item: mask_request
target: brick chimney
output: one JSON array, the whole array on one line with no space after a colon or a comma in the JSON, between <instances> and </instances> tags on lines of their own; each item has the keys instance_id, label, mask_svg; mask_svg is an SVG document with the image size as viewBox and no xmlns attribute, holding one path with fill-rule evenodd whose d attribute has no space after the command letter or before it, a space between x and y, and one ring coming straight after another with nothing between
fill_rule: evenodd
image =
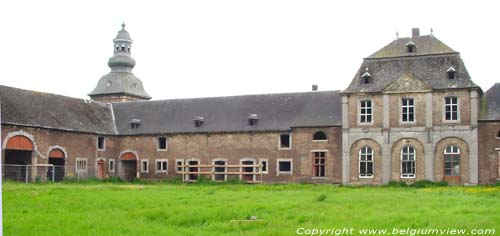
<instances>
[{"instance_id":1,"label":"brick chimney","mask_svg":"<svg viewBox=\"0 0 500 236\"><path fill-rule=\"evenodd\" d=\"M416 37L420 36L420 33L419 28L412 28L412 37Z\"/></svg>"},{"instance_id":2,"label":"brick chimney","mask_svg":"<svg viewBox=\"0 0 500 236\"><path fill-rule=\"evenodd\" d=\"M318 91L318 85L312 85L312 91Z\"/></svg>"}]
</instances>

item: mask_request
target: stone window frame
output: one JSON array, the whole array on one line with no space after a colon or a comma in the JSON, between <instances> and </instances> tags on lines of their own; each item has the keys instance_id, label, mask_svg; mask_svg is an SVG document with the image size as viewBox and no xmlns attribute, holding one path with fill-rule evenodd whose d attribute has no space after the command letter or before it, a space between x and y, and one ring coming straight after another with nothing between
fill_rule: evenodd
<instances>
[{"instance_id":1,"label":"stone window frame","mask_svg":"<svg viewBox=\"0 0 500 236\"><path fill-rule=\"evenodd\" d=\"M402 147L400 151L400 178L409 179L411 179L416 178L417 160L417 152L415 147L411 145L406 145ZM413 173L409 172L410 173L403 173L403 164L406 162L413 162ZM405 154L409 157L411 155L413 155L413 160L404 160L403 158ZM411 154L410 151L410 147L413 151ZM407 153L405 153L405 149L409 150L408 151Z\"/></svg>"},{"instance_id":2,"label":"stone window frame","mask_svg":"<svg viewBox=\"0 0 500 236\"><path fill-rule=\"evenodd\" d=\"M160 136L155 139L156 143L156 151L162 152L160 151L163 151L164 152L168 150L168 140L167 136ZM165 148L163 149L160 148L160 140L161 138L165 138Z\"/></svg>"},{"instance_id":3,"label":"stone window frame","mask_svg":"<svg viewBox=\"0 0 500 236\"><path fill-rule=\"evenodd\" d=\"M443 164L444 176L460 176L461 174L461 161L462 163L461 157L462 159L460 147L457 145L452 144L447 146L446 146L443 153ZM454 155L458 155L458 174L453 174L454 169L453 166L450 168L446 168L446 155L450 155L450 156ZM446 169L450 169L451 173L451 175L447 175L446 173ZM451 152L448 151L448 148L451 148ZM457 151L454 151L453 148L456 148ZM451 162L453 165L453 160Z\"/></svg>"},{"instance_id":4,"label":"stone window frame","mask_svg":"<svg viewBox=\"0 0 500 236\"><path fill-rule=\"evenodd\" d=\"M177 174L181 174L179 173L184 172L184 167L179 167L179 162L181 162L181 165L185 165L185 160L183 159L175 159L175 170ZM181 168L180 170L178 169Z\"/></svg>"},{"instance_id":5,"label":"stone window frame","mask_svg":"<svg viewBox=\"0 0 500 236\"><path fill-rule=\"evenodd\" d=\"M312 168L313 171L312 176L313 179L323 179L327 178L328 174L327 176L328 171L327 160L329 150L311 150ZM315 176L314 170L315 162L314 163L316 156L315 158L315 153L319 153L321 152L325 153L324 160L325 160L324 167L324 176Z\"/></svg>"},{"instance_id":6,"label":"stone window frame","mask_svg":"<svg viewBox=\"0 0 500 236\"><path fill-rule=\"evenodd\" d=\"M358 125L373 125L374 121L374 103L373 99L369 98L361 98L363 99L358 99L358 112L357 121ZM370 103L370 107L369 107L371 111L370 114L362 114L361 111L363 109L362 106L362 102L366 102L369 101ZM371 119L370 122L366 122L366 117L368 117L369 115ZM362 122L361 119L362 116L365 116L365 122ZM369 108L365 106L364 110Z\"/></svg>"},{"instance_id":7,"label":"stone window frame","mask_svg":"<svg viewBox=\"0 0 500 236\"><path fill-rule=\"evenodd\" d=\"M116 159L109 159L108 162L108 172L113 173L116 171L115 160Z\"/></svg>"},{"instance_id":8,"label":"stone window frame","mask_svg":"<svg viewBox=\"0 0 500 236\"><path fill-rule=\"evenodd\" d=\"M290 132L288 133L280 133L278 137L278 150L291 150L292 148L292 133ZM281 136L283 135L289 135L289 147L282 147L281 140Z\"/></svg>"},{"instance_id":9,"label":"stone window frame","mask_svg":"<svg viewBox=\"0 0 500 236\"><path fill-rule=\"evenodd\" d=\"M374 171L375 167L374 158L374 153L373 148L367 145L360 148L358 154L358 172L359 178L374 178ZM362 174L361 171L361 158L362 150L368 148L371 152L370 151L371 160L367 162L365 157L365 161L368 165L368 163L371 163L371 174ZM368 152L365 152L366 157L368 156Z\"/></svg>"},{"instance_id":10,"label":"stone window frame","mask_svg":"<svg viewBox=\"0 0 500 236\"><path fill-rule=\"evenodd\" d=\"M75 164L76 162L75 169L77 174L80 173L88 174L88 158L83 158L77 157L76 160ZM83 163L83 168L81 168L82 166Z\"/></svg>"},{"instance_id":11,"label":"stone window frame","mask_svg":"<svg viewBox=\"0 0 500 236\"><path fill-rule=\"evenodd\" d=\"M314 132L312 139L313 142L328 142L328 137L327 133L321 130L317 130L319 131ZM325 139L315 139L316 134L318 134L319 133L323 133L325 135Z\"/></svg>"},{"instance_id":12,"label":"stone window frame","mask_svg":"<svg viewBox=\"0 0 500 236\"><path fill-rule=\"evenodd\" d=\"M245 157L247 158L244 158L240 159L239 164L242 165L243 165L243 162L248 161L252 161L254 166L257 162L255 158ZM243 168L246 168L240 166L239 169L240 172L239 177L240 180L243 180ZM257 179L257 175L253 173L252 182L255 182ZM259 167L253 167L253 172L255 173L258 168Z\"/></svg>"},{"instance_id":13,"label":"stone window frame","mask_svg":"<svg viewBox=\"0 0 500 236\"><path fill-rule=\"evenodd\" d=\"M224 166L227 166L228 164L228 160L224 158L217 158L212 160L212 165L215 165L215 162L217 162L221 161L225 163ZM226 182L227 180L227 175L228 177L227 171L228 173L228 167L224 167L224 178L223 182ZM221 181L215 179L215 174L212 174L211 177L212 177L212 181L221 182ZM212 172L215 172L215 166L212 167Z\"/></svg>"},{"instance_id":14,"label":"stone window frame","mask_svg":"<svg viewBox=\"0 0 500 236\"><path fill-rule=\"evenodd\" d=\"M262 166L260 167L259 171L264 174L268 174L269 172L269 162L268 158L260 158L258 163L260 164L258 165L262 165L263 164L261 163L266 162L266 170L264 171L262 170Z\"/></svg>"},{"instance_id":15,"label":"stone window frame","mask_svg":"<svg viewBox=\"0 0 500 236\"><path fill-rule=\"evenodd\" d=\"M443 123L459 123L460 121L460 99L458 96L449 94L451 95L449 95L443 97L442 114L442 119ZM457 109L457 119L455 120L447 120L446 117L446 105L447 107L446 100L448 98L456 98L457 100L456 104L450 104L452 105L456 105Z\"/></svg>"},{"instance_id":16,"label":"stone window frame","mask_svg":"<svg viewBox=\"0 0 500 236\"><path fill-rule=\"evenodd\" d=\"M168 174L168 159L156 159L155 162L155 174L160 174L158 173L164 174ZM164 170L163 168L163 163L166 163L165 168ZM158 166L158 163L160 163L160 166ZM160 170L157 168L160 167Z\"/></svg>"},{"instance_id":17,"label":"stone window frame","mask_svg":"<svg viewBox=\"0 0 500 236\"><path fill-rule=\"evenodd\" d=\"M143 173L149 173L149 159L141 159L140 172ZM147 168L145 170L144 168L144 163L146 163L145 167Z\"/></svg>"},{"instance_id":18,"label":"stone window frame","mask_svg":"<svg viewBox=\"0 0 500 236\"><path fill-rule=\"evenodd\" d=\"M97 136L96 145L98 151L105 151L106 147L106 140L104 136ZM99 147L100 139L102 139L102 148Z\"/></svg>"},{"instance_id":19,"label":"stone window frame","mask_svg":"<svg viewBox=\"0 0 500 236\"><path fill-rule=\"evenodd\" d=\"M293 158L278 158L276 161L276 176L282 175L286 175L293 176ZM290 162L290 171L280 171L280 165L279 167L280 162Z\"/></svg>"},{"instance_id":20,"label":"stone window frame","mask_svg":"<svg viewBox=\"0 0 500 236\"><path fill-rule=\"evenodd\" d=\"M417 109L415 99L412 97L402 97L399 102L400 102L400 110L399 120L400 124L415 124L416 122L416 113ZM411 108L413 109L413 120L411 121L403 121L403 118L405 115L403 111L403 109L406 107L408 109ZM413 101L413 105L412 106L408 105L404 105L404 100L411 100ZM407 117L408 118L409 118L408 115L409 113L407 109Z\"/></svg>"}]
</instances>

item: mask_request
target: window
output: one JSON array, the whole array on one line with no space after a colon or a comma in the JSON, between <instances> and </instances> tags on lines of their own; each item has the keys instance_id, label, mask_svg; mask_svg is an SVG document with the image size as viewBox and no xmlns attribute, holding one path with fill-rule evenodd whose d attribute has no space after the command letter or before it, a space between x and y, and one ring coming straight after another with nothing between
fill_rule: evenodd
<instances>
[{"instance_id":1,"label":"window","mask_svg":"<svg viewBox=\"0 0 500 236\"><path fill-rule=\"evenodd\" d=\"M362 178L373 178L373 150L369 147L366 146L362 148L361 149L359 153L359 177Z\"/></svg>"},{"instance_id":2,"label":"window","mask_svg":"<svg viewBox=\"0 0 500 236\"><path fill-rule=\"evenodd\" d=\"M406 146L402 148L401 153L401 178L415 178L416 170L416 158L415 151L414 147L410 146Z\"/></svg>"},{"instance_id":3,"label":"window","mask_svg":"<svg viewBox=\"0 0 500 236\"><path fill-rule=\"evenodd\" d=\"M106 84L107 87L110 87L111 85L111 81L107 81Z\"/></svg>"},{"instance_id":4,"label":"window","mask_svg":"<svg viewBox=\"0 0 500 236\"><path fill-rule=\"evenodd\" d=\"M156 160L156 173L167 173L168 161L165 159L160 159Z\"/></svg>"},{"instance_id":5,"label":"window","mask_svg":"<svg viewBox=\"0 0 500 236\"><path fill-rule=\"evenodd\" d=\"M365 84L370 84L371 82L371 75L372 74L368 73L368 68L366 68L366 72L361 76L362 80L362 83Z\"/></svg>"},{"instance_id":6,"label":"window","mask_svg":"<svg viewBox=\"0 0 500 236\"><path fill-rule=\"evenodd\" d=\"M253 126L257 124L258 120L258 115L256 114L249 114L248 118L248 122L250 126Z\"/></svg>"},{"instance_id":7,"label":"window","mask_svg":"<svg viewBox=\"0 0 500 236\"><path fill-rule=\"evenodd\" d=\"M132 86L132 88L137 89L138 86L137 83L133 83Z\"/></svg>"},{"instance_id":8,"label":"window","mask_svg":"<svg viewBox=\"0 0 500 236\"><path fill-rule=\"evenodd\" d=\"M260 166L260 170L262 173L267 174L268 172L268 160L266 159L260 159L259 162Z\"/></svg>"},{"instance_id":9,"label":"window","mask_svg":"<svg viewBox=\"0 0 500 236\"><path fill-rule=\"evenodd\" d=\"M213 162L214 166L212 171L214 172L213 176L212 177L214 181L226 181L227 176L226 171L226 161L224 160L214 160Z\"/></svg>"},{"instance_id":10,"label":"window","mask_svg":"<svg viewBox=\"0 0 500 236\"><path fill-rule=\"evenodd\" d=\"M499 130L496 137L500 139L500 130Z\"/></svg>"},{"instance_id":11,"label":"window","mask_svg":"<svg viewBox=\"0 0 500 236\"><path fill-rule=\"evenodd\" d=\"M277 171L277 175L283 174L287 174L291 175L292 173L292 160L290 159L278 159L277 162L278 166L277 164L278 169Z\"/></svg>"},{"instance_id":12,"label":"window","mask_svg":"<svg viewBox=\"0 0 500 236\"><path fill-rule=\"evenodd\" d=\"M326 152L313 152L313 176L316 177L325 177L326 175L326 168L325 166L326 162L325 158L326 154Z\"/></svg>"},{"instance_id":13,"label":"window","mask_svg":"<svg viewBox=\"0 0 500 236\"><path fill-rule=\"evenodd\" d=\"M414 43L411 41L406 44L408 54L409 53L414 53L416 51L416 47Z\"/></svg>"},{"instance_id":14,"label":"window","mask_svg":"<svg viewBox=\"0 0 500 236\"><path fill-rule=\"evenodd\" d=\"M314 133L313 138L314 141L322 141L327 140L327 135L323 132L321 131L317 131L319 132Z\"/></svg>"},{"instance_id":15,"label":"window","mask_svg":"<svg viewBox=\"0 0 500 236\"><path fill-rule=\"evenodd\" d=\"M183 161L183 159L177 159L176 162L176 172L178 173L183 172L184 159Z\"/></svg>"},{"instance_id":16,"label":"window","mask_svg":"<svg viewBox=\"0 0 500 236\"><path fill-rule=\"evenodd\" d=\"M77 174L86 173L87 173L88 168L87 167L87 158L76 158L76 170Z\"/></svg>"},{"instance_id":17,"label":"window","mask_svg":"<svg viewBox=\"0 0 500 236\"><path fill-rule=\"evenodd\" d=\"M142 160L141 161L141 173L148 173L149 171L149 164L148 159L144 159Z\"/></svg>"},{"instance_id":18,"label":"window","mask_svg":"<svg viewBox=\"0 0 500 236\"><path fill-rule=\"evenodd\" d=\"M445 176L459 176L460 174L460 151L458 147L454 146L448 146L445 150L444 155L444 159L445 169L444 167L445 172Z\"/></svg>"},{"instance_id":19,"label":"window","mask_svg":"<svg viewBox=\"0 0 500 236\"><path fill-rule=\"evenodd\" d=\"M455 78L456 72L454 68L452 67L450 67L447 71L447 75L449 80L454 80Z\"/></svg>"},{"instance_id":20,"label":"window","mask_svg":"<svg viewBox=\"0 0 500 236\"><path fill-rule=\"evenodd\" d=\"M136 129L140 127L141 121L140 119L133 119L129 121L129 125L130 124L132 129Z\"/></svg>"},{"instance_id":21,"label":"window","mask_svg":"<svg viewBox=\"0 0 500 236\"><path fill-rule=\"evenodd\" d=\"M360 101L360 123L372 123L372 101L370 100L364 100Z\"/></svg>"},{"instance_id":22,"label":"window","mask_svg":"<svg viewBox=\"0 0 500 236\"><path fill-rule=\"evenodd\" d=\"M100 136L97 139L97 149L100 150L104 150L105 148L105 141L104 137Z\"/></svg>"},{"instance_id":23,"label":"window","mask_svg":"<svg viewBox=\"0 0 500 236\"><path fill-rule=\"evenodd\" d=\"M446 97L445 100L445 121L458 121L459 117L459 116L458 107L459 109L458 102L458 98L456 97Z\"/></svg>"},{"instance_id":24,"label":"window","mask_svg":"<svg viewBox=\"0 0 500 236\"><path fill-rule=\"evenodd\" d=\"M415 110L414 99L410 98L403 98L402 101L402 122L414 122L415 120L414 114Z\"/></svg>"},{"instance_id":25,"label":"window","mask_svg":"<svg viewBox=\"0 0 500 236\"><path fill-rule=\"evenodd\" d=\"M195 127L201 127L203 125L204 121L204 117L198 116L196 118L195 116L194 123Z\"/></svg>"},{"instance_id":26,"label":"window","mask_svg":"<svg viewBox=\"0 0 500 236\"><path fill-rule=\"evenodd\" d=\"M115 163L114 159L110 159L108 164L108 168L109 172L115 172Z\"/></svg>"},{"instance_id":27,"label":"window","mask_svg":"<svg viewBox=\"0 0 500 236\"><path fill-rule=\"evenodd\" d=\"M282 149L290 149L291 147L291 135L289 134L281 134L280 137L280 143L279 148Z\"/></svg>"},{"instance_id":28,"label":"window","mask_svg":"<svg viewBox=\"0 0 500 236\"><path fill-rule=\"evenodd\" d=\"M167 150L167 138L165 137L159 137L157 140L157 150Z\"/></svg>"}]
</instances>

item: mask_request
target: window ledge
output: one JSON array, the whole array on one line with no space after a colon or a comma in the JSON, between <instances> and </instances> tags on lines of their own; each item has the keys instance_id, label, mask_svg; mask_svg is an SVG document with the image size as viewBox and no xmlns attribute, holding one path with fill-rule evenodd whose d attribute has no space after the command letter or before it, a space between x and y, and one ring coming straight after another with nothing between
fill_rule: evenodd
<instances>
[{"instance_id":1,"label":"window ledge","mask_svg":"<svg viewBox=\"0 0 500 236\"><path fill-rule=\"evenodd\" d=\"M328 140L312 140L312 142L328 142Z\"/></svg>"},{"instance_id":2,"label":"window ledge","mask_svg":"<svg viewBox=\"0 0 500 236\"><path fill-rule=\"evenodd\" d=\"M360 174L359 178L366 179L371 179L375 177L373 175L369 176L361 176Z\"/></svg>"},{"instance_id":3,"label":"window ledge","mask_svg":"<svg viewBox=\"0 0 500 236\"><path fill-rule=\"evenodd\" d=\"M169 149L158 149L155 151L161 152L165 152Z\"/></svg>"},{"instance_id":4,"label":"window ledge","mask_svg":"<svg viewBox=\"0 0 500 236\"><path fill-rule=\"evenodd\" d=\"M282 175L288 175L292 176L292 173L290 172L279 172L278 171L277 176Z\"/></svg>"},{"instance_id":5,"label":"window ledge","mask_svg":"<svg viewBox=\"0 0 500 236\"><path fill-rule=\"evenodd\" d=\"M400 176L400 178L405 179L414 179L417 177L415 176Z\"/></svg>"},{"instance_id":6,"label":"window ledge","mask_svg":"<svg viewBox=\"0 0 500 236\"><path fill-rule=\"evenodd\" d=\"M325 177L312 177L313 180L323 180L327 179L326 175Z\"/></svg>"},{"instance_id":7,"label":"window ledge","mask_svg":"<svg viewBox=\"0 0 500 236\"><path fill-rule=\"evenodd\" d=\"M278 148L278 150L291 150L293 148Z\"/></svg>"}]
</instances>

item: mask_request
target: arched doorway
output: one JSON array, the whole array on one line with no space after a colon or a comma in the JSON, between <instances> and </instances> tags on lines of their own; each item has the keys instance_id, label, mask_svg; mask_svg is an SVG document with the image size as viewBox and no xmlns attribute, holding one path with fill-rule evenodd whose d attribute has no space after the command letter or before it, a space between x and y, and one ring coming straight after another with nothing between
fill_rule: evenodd
<instances>
[{"instance_id":1,"label":"arched doorway","mask_svg":"<svg viewBox=\"0 0 500 236\"><path fill-rule=\"evenodd\" d=\"M49 152L48 159L48 164L52 164L53 168L48 167L47 175L47 179L49 180L53 180L54 182L58 182L62 180L64 178L65 174L65 158L66 158L65 154L62 150L57 148L58 149L53 149Z\"/></svg>"},{"instance_id":2,"label":"arched doorway","mask_svg":"<svg viewBox=\"0 0 500 236\"><path fill-rule=\"evenodd\" d=\"M137 156L132 152L126 152L122 154L120 158L121 162L121 178L126 181L133 181L137 176Z\"/></svg>"},{"instance_id":3,"label":"arched doorway","mask_svg":"<svg viewBox=\"0 0 500 236\"><path fill-rule=\"evenodd\" d=\"M7 179L17 181L29 181L32 174L28 166L32 164L32 156L34 148L32 141L28 138L22 135L18 135L9 139L7 143L5 148L4 171L4 178Z\"/></svg>"}]
</instances>

